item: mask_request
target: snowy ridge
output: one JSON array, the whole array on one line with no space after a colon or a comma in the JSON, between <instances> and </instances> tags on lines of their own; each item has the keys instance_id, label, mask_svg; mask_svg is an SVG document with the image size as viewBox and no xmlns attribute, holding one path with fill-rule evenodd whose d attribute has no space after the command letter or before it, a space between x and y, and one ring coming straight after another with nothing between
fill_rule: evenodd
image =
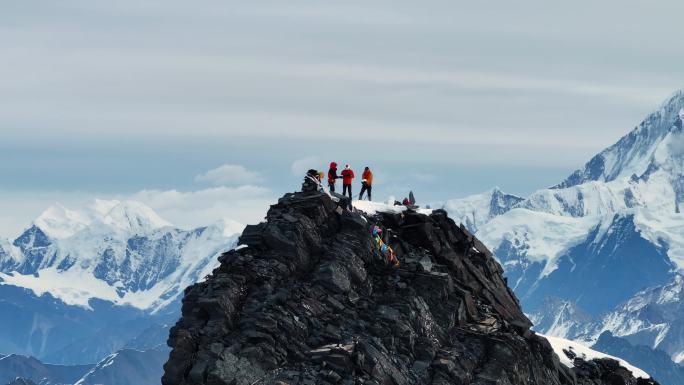
<instances>
[{"instance_id":1,"label":"snowy ridge","mask_svg":"<svg viewBox=\"0 0 684 385\"><path fill-rule=\"evenodd\" d=\"M158 383L163 373L163 366L168 357L168 352L164 347L147 350L121 349L103 359L89 371L82 376L74 385L94 385L101 384L114 385L137 384L153 384Z\"/></svg>"},{"instance_id":2,"label":"snowy ridge","mask_svg":"<svg viewBox=\"0 0 684 385\"><path fill-rule=\"evenodd\" d=\"M24 256L19 248L12 244L9 240L0 237L0 270L4 270L6 267L15 266L20 263L24 261Z\"/></svg>"},{"instance_id":3,"label":"snowy ridge","mask_svg":"<svg viewBox=\"0 0 684 385\"><path fill-rule=\"evenodd\" d=\"M160 217L150 208L139 202L131 201L122 201L113 200L109 201L96 199L91 205L81 210L70 210L59 204L55 204L43 212L33 223L50 237L56 239L67 238L97 223L133 233L172 225Z\"/></svg>"},{"instance_id":4,"label":"snowy ridge","mask_svg":"<svg viewBox=\"0 0 684 385\"><path fill-rule=\"evenodd\" d=\"M467 228L472 232L476 232L483 225L495 217L503 214L525 199L513 195L504 193L497 187L484 193L473 195L460 199L454 199L443 202L436 202L431 204L431 207L437 208L441 208L447 211L450 217L456 221L460 221Z\"/></svg>"},{"instance_id":5,"label":"snowy ridge","mask_svg":"<svg viewBox=\"0 0 684 385\"><path fill-rule=\"evenodd\" d=\"M495 218L481 227L477 234L478 238L487 245L500 245L505 242L515 251L519 259L512 259L501 261L504 267L519 264L521 259L531 262L544 262L545 266L538 278L542 278L555 270L560 256L572 246L584 240L591 228L597 225L595 218L578 218L567 216L557 216L549 213L532 211L520 208L516 208L501 216Z\"/></svg>"},{"instance_id":6,"label":"snowy ridge","mask_svg":"<svg viewBox=\"0 0 684 385\"><path fill-rule=\"evenodd\" d=\"M684 106L684 89L675 93L663 103L659 109L651 114L632 131L613 145L607 148L593 158L581 169L576 171L564 181L552 188L563 188L581 184L590 181L601 181L605 182L620 179L629 178L633 175L641 175L646 172L657 145L669 132L676 121L681 117Z\"/></svg>"},{"instance_id":7,"label":"snowy ridge","mask_svg":"<svg viewBox=\"0 0 684 385\"><path fill-rule=\"evenodd\" d=\"M580 184L563 183L551 189L539 190L526 199L514 205L512 210L479 225L478 237L484 240L494 249L505 240L524 249L523 256L535 261L546 260L549 264L542 275L553 271L555 259L593 229L602 226L604 231L611 231L606 226L614 215L633 215L636 226L644 238L656 245L667 244L669 256L679 269L684 269L684 217L681 213L680 204L684 199L684 135L681 128L684 102L684 94L680 92L640 125L637 129L600 154L605 158L616 153L633 155L620 157L621 161L611 163L612 172ZM450 201L452 206L465 207L472 204L473 196L462 199ZM479 218L487 218L491 213L480 206Z\"/></svg>"},{"instance_id":8,"label":"snowy ridge","mask_svg":"<svg viewBox=\"0 0 684 385\"><path fill-rule=\"evenodd\" d=\"M681 300L684 296L684 277L677 275L665 285L644 289L612 311L595 319L587 315L572 302L558 300L530 315L530 319L535 323L535 329L548 335L572 340L589 345L595 344L602 333L607 331L617 337L623 338L635 345L642 345L661 350L669 354L674 362L680 363L684 361L684 339L681 334L684 329L684 305Z\"/></svg>"},{"instance_id":9,"label":"snowy ridge","mask_svg":"<svg viewBox=\"0 0 684 385\"><path fill-rule=\"evenodd\" d=\"M117 304L155 311L174 302L186 287L202 279L218 264L217 257L234 246L243 226L233 221L223 220L206 227L188 230L174 228L148 207L138 202L97 201L83 210L70 210L58 205L49 208L19 237L11 244L4 242L0 243L0 280L2 284L28 288L40 297L48 293L68 304L89 308L90 299L97 298Z\"/></svg>"},{"instance_id":10,"label":"snowy ridge","mask_svg":"<svg viewBox=\"0 0 684 385\"><path fill-rule=\"evenodd\" d=\"M371 201L353 201L353 207L356 209L364 212L371 215L380 212L400 213L407 210L407 207L402 205L395 205L389 202L387 203ZM418 208L417 210L418 212L426 215L430 215L432 211L431 209Z\"/></svg>"},{"instance_id":11,"label":"snowy ridge","mask_svg":"<svg viewBox=\"0 0 684 385\"><path fill-rule=\"evenodd\" d=\"M569 352L575 356L584 360L589 361L595 359L600 359L607 358L615 360L619 362L621 366L628 370L637 378L648 379L652 377L644 371L619 358L595 351L579 343L554 336L540 335L547 339L560 359L561 363L570 368L574 367L574 360L565 352Z\"/></svg>"},{"instance_id":12,"label":"snowy ridge","mask_svg":"<svg viewBox=\"0 0 684 385\"><path fill-rule=\"evenodd\" d=\"M543 330L545 334L561 338L577 340L588 343L593 343L595 340L595 324L592 316L585 312L572 302L558 298L549 298L540 310L528 316L535 326L534 330Z\"/></svg>"},{"instance_id":13,"label":"snowy ridge","mask_svg":"<svg viewBox=\"0 0 684 385\"><path fill-rule=\"evenodd\" d=\"M603 318L594 333L596 337L604 331L609 331L619 337L623 337L632 342L663 350L670 354L675 362L684 362L684 339L680 334L684 327L684 320L682 316L684 312L684 305L681 300L684 296L684 277L676 274L673 279L665 285L644 289Z\"/></svg>"},{"instance_id":14,"label":"snowy ridge","mask_svg":"<svg viewBox=\"0 0 684 385\"><path fill-rule=\"evenodd\" d=\"M538 190L517 207L564 216L592 216L608 214L631 208L645 208L651 211L662 213L680 213L679 206L684 196L682 192L681 179L684 174L684 132L676 131L665 136L663 140L654 150L654 156L649 164L647 172L635 177L629 177L605 183L592 181L583 184L564 188Z\"/></svg>"}]
</instances>

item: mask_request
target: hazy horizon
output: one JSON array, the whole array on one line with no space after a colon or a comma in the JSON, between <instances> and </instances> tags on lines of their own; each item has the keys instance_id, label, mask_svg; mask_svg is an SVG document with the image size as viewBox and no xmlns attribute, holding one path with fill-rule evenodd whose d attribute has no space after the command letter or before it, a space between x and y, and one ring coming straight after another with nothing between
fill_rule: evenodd
<instances>
[{"instance_id":1,"label":"hazy horizon","mask_svg":"<svg viewBox=\"0 0 684 385\"><path fill-rule=\"evenodd\" d=\"M620 139L683 84L681 36L671 32L684 8L680 2L607 1L554 4L537 0L523 4L431 1L419 4L401 1L318 3L304 1L253 3L209 1L200 6L177 1L97 3L71 0L58 3L33 1L5 4L0 15L0 39L8 59L0 63L0 181L0 237L13 237L55 201L74 209L93 199L140 199L176 225L187 227L226 217L245 223L258 220L277 197L300 186L302 170L310 167L326 169L329 162L350 163L358 172L368 165L376 171L375 199L406 195L410 188L422 202L462 197L498 186L504 191L523 196L561 180L598 152Z\"/></svg>"}]
</instances>

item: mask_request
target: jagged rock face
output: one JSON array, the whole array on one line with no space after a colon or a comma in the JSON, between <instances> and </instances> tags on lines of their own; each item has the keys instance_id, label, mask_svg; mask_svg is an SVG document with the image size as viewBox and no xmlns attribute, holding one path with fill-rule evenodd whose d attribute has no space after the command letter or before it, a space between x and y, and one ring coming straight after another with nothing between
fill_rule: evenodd
<instances>
[{"instance_id":1,"label":"jagged rock face","mask_svg":"<svg viewBox=\"0 0 684 385\"><path fill-rule=\"evenodd\" d=\"M212 385L293 384L561 384L656 384L650 380L638 380L612 362L577 362L573 370L560 365L548 341L529 331L530 324L502 275L502 269L486 248L466 230L460 228L439 209L428 216L417 212L383 213L370 217L358 213L342 212L327 195L312 192L286 195L268 211L267 222L247 228L240 242L248 246L221 255L221 264L206 281L189 287L183 301L183 316L171 331L169 345L173 348L162 381L164 385L208 384ZM403 266L395 269L379 251L368 230L376 224L385 229L386 240L397 253Z\"/></svg>"}]
</instances>

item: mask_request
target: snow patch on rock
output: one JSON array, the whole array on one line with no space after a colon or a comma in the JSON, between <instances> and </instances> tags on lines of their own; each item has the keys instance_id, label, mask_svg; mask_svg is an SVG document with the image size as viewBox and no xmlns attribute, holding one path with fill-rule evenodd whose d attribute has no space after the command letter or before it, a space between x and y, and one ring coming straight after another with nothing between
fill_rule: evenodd
<instances>
[{"instance_id":1,"label":"snow patch on rock","mask_svg":"<svg viewBox=\"0 0 684 385\"><path fill-rule=\"evenodd\" d=\"M615 360L619 362L621 366L628 370L637 378L649 379L650 375L644 371L619 358L595 351L577 342L557 337L541 335L549 341L555 352L559 357L562 364L571 368L575 366L573 361L566 352L570 352L577 357L587 361L606 358Z\"/></svg>"}]
</instances>

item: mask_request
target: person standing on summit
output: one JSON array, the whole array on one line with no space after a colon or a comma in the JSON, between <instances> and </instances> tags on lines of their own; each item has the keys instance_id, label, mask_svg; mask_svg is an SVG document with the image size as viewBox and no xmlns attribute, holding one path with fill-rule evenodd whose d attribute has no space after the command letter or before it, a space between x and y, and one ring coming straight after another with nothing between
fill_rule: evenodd
<instances>
[{"instance_id":1,"label":"person standing on summit","mask_svg":"<svg viewBox=\"0 0 684 385\"><path fill-rule=\"evenodd\" d=\"M370 201L372 200L371 195L373 176L373 174L369 168L370 167L365 167L364 171L362 175L362 185L361 190L359 196L359 200L362 200L363 195L367 190L368 200Z\"/></svg>"},{"instance_id":2,"label":"person standing on summit","mask_svg":"<svg viewBox=\"0 0 684 385\"><path fill-rule=\"evenodd\" d=\"M335 192L335 185L336 179L337 179L341 178L337 175L337 163L335 162L331 162L330 164L330 168L328 172L328 184L330 192Z\"/></svg>"},{"instance_id":3,"label":"person standing on summit","mask_svg":"<svg viewBox=\"0 0 684 385\"><path fill-rule=\"evenodd\" d=\"M349 165L347 164L341 174L343 181L343 195L347 195L347 190L348 192L348 196L351 202L352 196L352 180L353 180L355 176L353 171L351 170Z\"/></svg>"}]
</instances>

